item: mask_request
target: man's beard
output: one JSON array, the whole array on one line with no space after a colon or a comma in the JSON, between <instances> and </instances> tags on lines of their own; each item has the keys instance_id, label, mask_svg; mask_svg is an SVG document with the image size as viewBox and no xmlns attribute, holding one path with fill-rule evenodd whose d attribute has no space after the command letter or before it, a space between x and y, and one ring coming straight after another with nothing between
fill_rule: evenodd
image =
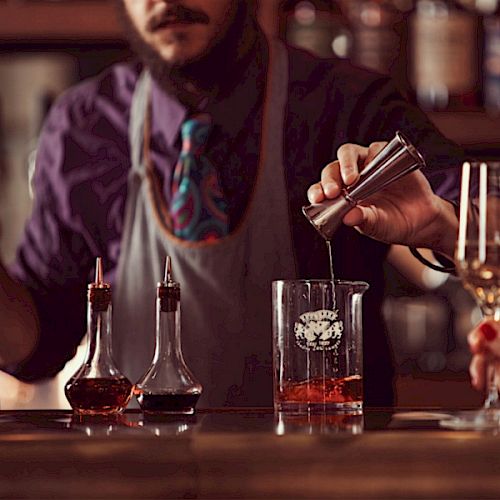
<instances>
[{"instance_id":1,"label":"man's beard","mask_svg":"<svg viewBox=\"0 0 500 500\"><path fill-rule=\"evenodd\" d=\"M193 106L189 89L194 87L202 95L211 95L224 93L225 89L231 88L240 77L238 67L255 41L258 30L255 11L253 2L238 1L234 19L228 28L225 35L215 43L209 51L198 59L181 63L167 63L156 50L142 38L126 11L122 1L118 1L120 16L125 27L125 32L132 49L140 58L158 84L168 92L175 95L188 106Z\"/></svg>"}]
</instances>

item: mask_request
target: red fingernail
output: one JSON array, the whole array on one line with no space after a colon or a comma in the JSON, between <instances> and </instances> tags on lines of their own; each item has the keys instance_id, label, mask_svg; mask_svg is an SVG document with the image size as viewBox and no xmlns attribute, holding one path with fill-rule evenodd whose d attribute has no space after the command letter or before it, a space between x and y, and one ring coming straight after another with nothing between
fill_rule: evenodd
<instances>
[{"instance_id":1,"label":"red fingernail","mask_svg":"<svg viewBox=\"0 0 500 500\"><path fill-rule=\"evenodd\" d=\"M480 326L480 330L482 334L487 341L493 341L497 336L497 331L490 325L486 323L485 323Z\"/></svg>"}]
</instances>

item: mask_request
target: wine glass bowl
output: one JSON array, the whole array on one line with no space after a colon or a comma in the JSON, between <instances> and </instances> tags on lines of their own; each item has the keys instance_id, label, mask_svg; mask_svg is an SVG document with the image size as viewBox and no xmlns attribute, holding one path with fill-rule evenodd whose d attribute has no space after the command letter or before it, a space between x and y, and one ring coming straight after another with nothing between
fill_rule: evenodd
<instances>
[{"instance_id":1,"label":"wine glass bowl","mask_svg":"<svg viewBox=\"0 0 500 500\"><path fill-rule=\"evenodd\" d=\"M500 250L500 229L499 225L500 199L500 162L465 162L462 168L462 173L459 224L459 231L457 241L455 258L457 271L462 280L465 287L471 292L478 304L485 318L500 320L500 296L499 292L500 270L499 254Z\"/></svg>"}]
</instances>

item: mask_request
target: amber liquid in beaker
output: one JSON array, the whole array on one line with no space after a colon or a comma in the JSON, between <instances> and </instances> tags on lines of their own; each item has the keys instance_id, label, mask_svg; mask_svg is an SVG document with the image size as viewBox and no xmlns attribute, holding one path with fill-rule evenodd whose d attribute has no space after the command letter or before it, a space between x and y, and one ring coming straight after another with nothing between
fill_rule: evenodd
<instances>
[{"instance_id":1,"label":"amber liquid in beaker","mask_svg":"<svg viewBox=\"0 0 500 500\"><path fill-rule=\"evenodd\" d=\"M360 374L341 378L329 378L317 377L304 381L285 385L279 395L280 401L290 403L294 402L299 403L338 403L361 402L363 399L363 381Z\"/></svg>"}]
</instances>

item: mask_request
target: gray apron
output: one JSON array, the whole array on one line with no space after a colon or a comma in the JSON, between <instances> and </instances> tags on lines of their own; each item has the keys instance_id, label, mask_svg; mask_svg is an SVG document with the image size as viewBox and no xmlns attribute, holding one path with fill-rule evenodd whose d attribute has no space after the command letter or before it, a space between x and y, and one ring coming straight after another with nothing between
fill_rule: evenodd
<instances>
[{"instance_id":1,"label":"gray apron","mask_svg":"<svg viewBox=\"0 0 500 500\"><path fill-rule=\"evenodd\" d=\"M270 44L270 61L262 128L260 163L253 193L241 223L233 233L214 242L186 242L176 238L160 224L158 218L159 208L151 195L151 185L143 159L143 132L151 81L148 72L140 76L133 98L129 130L132 165L128 185L124 227L114 293L113 353L121 371L135 383L151 364L155 335L155 285L162 279L164 258L168 255L172 258L173 278L181 284L182 349L186 363L204 388L198 407L237 406L259 406L272 404L272 354L271 280L295 277L295 270L282 156L284 115L288 81L287 55L283 46Z\"/></svg>"}]
</instances>

